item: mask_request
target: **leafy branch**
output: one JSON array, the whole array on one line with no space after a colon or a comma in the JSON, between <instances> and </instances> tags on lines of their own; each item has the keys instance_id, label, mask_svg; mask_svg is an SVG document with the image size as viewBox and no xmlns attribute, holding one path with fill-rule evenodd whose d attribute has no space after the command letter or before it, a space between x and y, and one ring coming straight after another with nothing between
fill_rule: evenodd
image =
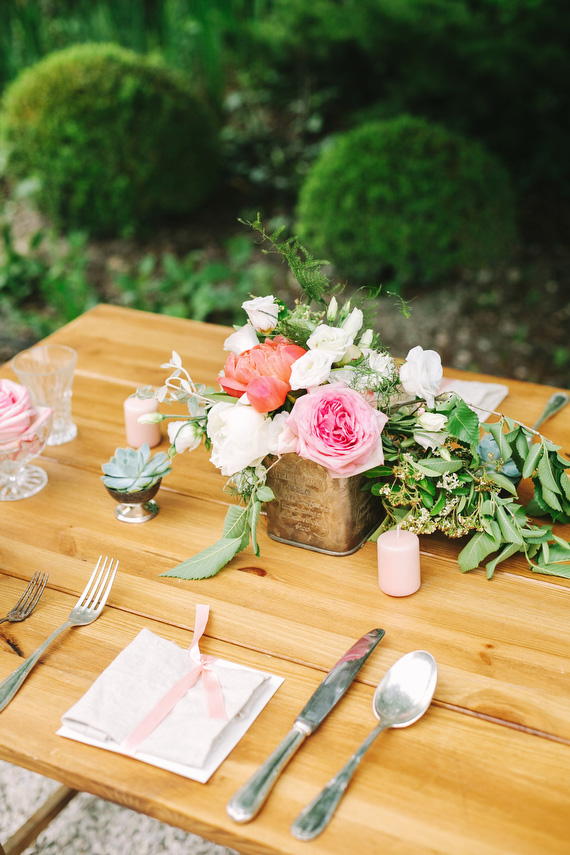
<instances>
[{"instance_id":1,"label":"leafy branch","mask_svg":"<svg viewBox=\"0 0 570 855\"><path fill-rule=\"evenodd\" d=\"M257 231L261 236L263 240L271 244L273 250L263 250L267 253L272 252L280 254L287 263L305 295L312 301L322 306L326 306L325 295L331 295L340 289L340 285L334 286L320 268L330 263L328 261L314 258L295 236L289 238L283 241L279 240L285 229L285 226L281 226L271 234L266 233L258 213L255 222L240 219L239 221Z\"/></svg>"},{"instance_id":2,"label":"leafy branch","mask_svg":"<svg viewBox=\"0 0 570 855\"><path fill-rule=\"evenodd\" d=\"M489 579L501 562L519 552L523 553L530 568L535 572L570 578L570 545L552 532L552 525L535 525L529 517L549 515L554 522L570 523L570 479L566 471L570 464L560 453L560 448L540 435L537 442L531 442L537 431L504 416L488 427L496 452L490 461L485 455L484 441L479 443L478 418L460 398L449 401L436 402L436 410L447 415L447 439L429 454L414 439L415 414L404 411L392 414L384 431L385 465L367 473L372 482L371 491L382 497L387 516L380 531L397 524L410 530L428 534L438 530L452 538L473 534L459 555L458 562L463 572L476 568L487 559L486 570ZM517 486L522 477L532 479L535 493L526 508L519 501Z\"/></svg>"}]
</instances>

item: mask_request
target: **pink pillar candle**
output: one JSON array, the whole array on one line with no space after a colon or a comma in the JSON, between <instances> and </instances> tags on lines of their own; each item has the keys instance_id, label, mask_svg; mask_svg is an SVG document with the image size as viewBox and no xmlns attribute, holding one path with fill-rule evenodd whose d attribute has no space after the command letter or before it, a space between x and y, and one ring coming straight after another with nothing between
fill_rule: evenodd
<instances>
[{"instance_id":1,"label":"pink pillar candle","mask_svg":"<svg viewBox=\"0 0 570 855\"><path fill-rule=\"evenodd\" d=\"M382 533L377 540L378 570L379 587L385 593L391 596L407 596L417 591L421 583L420 566L419 539L417 534L399 528L391 530Z\"/></svg>"},{"instance_id":2,"label":"pink pillar candle","mask_svg":"<svg viewBox=\"0 0 570 855\"><path fill-rule=\"evenodd\" d=\"M147 442L150 448L158 445L161 441L161 433L159 424L139 424L138 417L144 414L155 413L158 409L158 401L154 398L138 398L135 394L126 399L124 403L124 414L127 442L130 447L138 448Z\"/></svg>"}]
</instances>

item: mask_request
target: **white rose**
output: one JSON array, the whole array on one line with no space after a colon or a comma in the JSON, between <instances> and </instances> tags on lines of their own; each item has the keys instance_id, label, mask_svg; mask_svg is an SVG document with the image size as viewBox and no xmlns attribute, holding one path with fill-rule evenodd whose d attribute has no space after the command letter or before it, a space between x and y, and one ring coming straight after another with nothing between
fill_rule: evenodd
<instances>
[{"instance_id":1,"label":"white rose","mask_svg":"<svg viewBox=\"0 0 570 855\"><path fill-rule=\"evenodd\" d=\"M317 386L326 382L329 378L333 361L333 357L331 353L327 351L315 350L309 350L302 356L293 363L289 382L292 390L306 389L312 386Z\"/></svg>"},{"instance_id":2,"label":"white rose","mask_svg":"<svg viewBox=\"0 0 570 855\"><path fill-rule=\"evenodd\" d=\"M250 349L258 344L259 340L253 326L249 322L229 336L224 342L223 349L232 352L236 355L239 355L243 352Z\"/></svg>"},{"instance_id":3,"label":"white rose","mask_svg":"<svg viewBox=\"0 0 570 855\"><path fill-rule=\"evenodd\" d=\"M432 432L439 432L443 430L447 422L447 419L445 415L438 413L423 412L417 419L418 424L425 430Z\"/></svg>"},{"instance_id":4,"label":"white rose","mask_svg":"<svg viewBox=\"0 0 570 855\"><path fill-rule=\"evenodd\" d=\"M220 402L212 407L208 415L207 433L212 443L212 454L210 460L226 476L231 476L248 467L258 465L269 452L269 436L271 421L248 405Z\"/></svg>"},{"instance_id":5,"label":"white rose","mask_svg":"<svg viewBox=\"0 0 570 855\"><path fill-rule=\"evenodd\" d=\"M425 350L420 346L416 346L410 350L400 370L400 379L404 389L409 395L424 398L429 408L434 406L434 397L440 385L442 378L442 370L441 359L438 353L432 350Z\"/></svg>"},{"instance_id":6,"label":"white rose","mask_svg":"<svg viewBox=\"0 0 570 855\"><path fill-rule=\"evenodd\" d=\"M363 311L357 308L354 308L342 323L341 328L346 331L351 338L351 344L353 343L355 337L361 328L363 323Z\"/></svg>"},{"instance_id":7,"label":"white rose","mask_svg":"<svg viewBox=\"0 0 570 855\"><path fill-rule=\"evenodd\" d=\"M279 312L279 305L275 303L273 295L265 297L258 297L243 303L242 307L247 313L250 322L257 331L264 333L269 332L275 328Z\"/></svg>"},{"instance_id":8,"label":"white rose","mask_svg":"<svg viewBox=\"0 0 570 855\"><path fill-rule=\"evenodd\" d=\"M370 351L367 353L369 368L382 377L387 378L393 374L394 366L394 361L389 355L377 352L378 351Z\"/></svg>"},{"instance_id":9,"label":"white rose","mask_svg":"<svg viewBox=\"0 0 570 855\"><path fill-rule=\"evenodd\" d=\"M298 437L287 427L286 423L290 413L282 412L273 417L270 421L269 436L269 453L276 455L281 455L287 453L296 453L298 445Z\"/></svg>"},{"instance_id":10,"label":"white rose","mask_svg":"<svg viewBox=\"0 0 570 855\"><path fill-rule=\"evenodd\" d=\"M185 451L192 451L200 445L203 433L199 424L195 421L177 422L170 422L167 427L168 435L171 445L174 445L176 452L181 453Z\"/></svg>"},{"instance_id":11,"label":"white rose","mask_svg":"<svg viewBox=\"0 0 570 855\"><path fill-rule=\"evenodd\" d=\"M333 362L337 362L341 360L345 354L347 349L352 343L351 338L347 331L341 328L337 328L322 324L318 326L308 339L307 344L310 350L329 352L333 358Z\"/></svg>"}]
</instances>

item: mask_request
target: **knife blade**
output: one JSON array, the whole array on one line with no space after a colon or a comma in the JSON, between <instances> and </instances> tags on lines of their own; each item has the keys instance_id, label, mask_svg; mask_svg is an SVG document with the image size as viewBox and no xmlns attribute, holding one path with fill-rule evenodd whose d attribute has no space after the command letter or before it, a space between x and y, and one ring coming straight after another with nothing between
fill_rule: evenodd
<instances>
[{"instance_id":1,"label":"knife blade","mask_svg":"<svg viewBox=\"0 0 570 855\"><path fill-rule=\"evenodd\" d=\"M282 741L262 765L236 793L228 803L226 810L231 819L239 823L248 822L256 816L282 771L307 737L311 735L341 699L351 684L364 663L385 634L383 629L377 628L368 632L353 645L334 666L317 688L295 721L292 728Z\"/></svg>"}]
</instances>

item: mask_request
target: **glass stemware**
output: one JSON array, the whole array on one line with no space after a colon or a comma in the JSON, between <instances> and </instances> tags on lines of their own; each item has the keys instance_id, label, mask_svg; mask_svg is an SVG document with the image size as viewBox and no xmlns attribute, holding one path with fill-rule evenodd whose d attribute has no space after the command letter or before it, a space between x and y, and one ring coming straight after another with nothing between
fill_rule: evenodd
<instances>
[{"instance_id":1,"label":"glass stemware","mask_svg":"<svg viewBox=\"0 0 570 855\"><path fill-rule=\"evenodd\" d=\"M0 443L0 501L14 501L27 498L34 495L44 488L47 482L47 475L44 469L38 466L30 465L30 461L39 455L45 447L52 425L52 415L48 409L38 418L29 430L7 441Z\"/></svg>"}]
</instances>

